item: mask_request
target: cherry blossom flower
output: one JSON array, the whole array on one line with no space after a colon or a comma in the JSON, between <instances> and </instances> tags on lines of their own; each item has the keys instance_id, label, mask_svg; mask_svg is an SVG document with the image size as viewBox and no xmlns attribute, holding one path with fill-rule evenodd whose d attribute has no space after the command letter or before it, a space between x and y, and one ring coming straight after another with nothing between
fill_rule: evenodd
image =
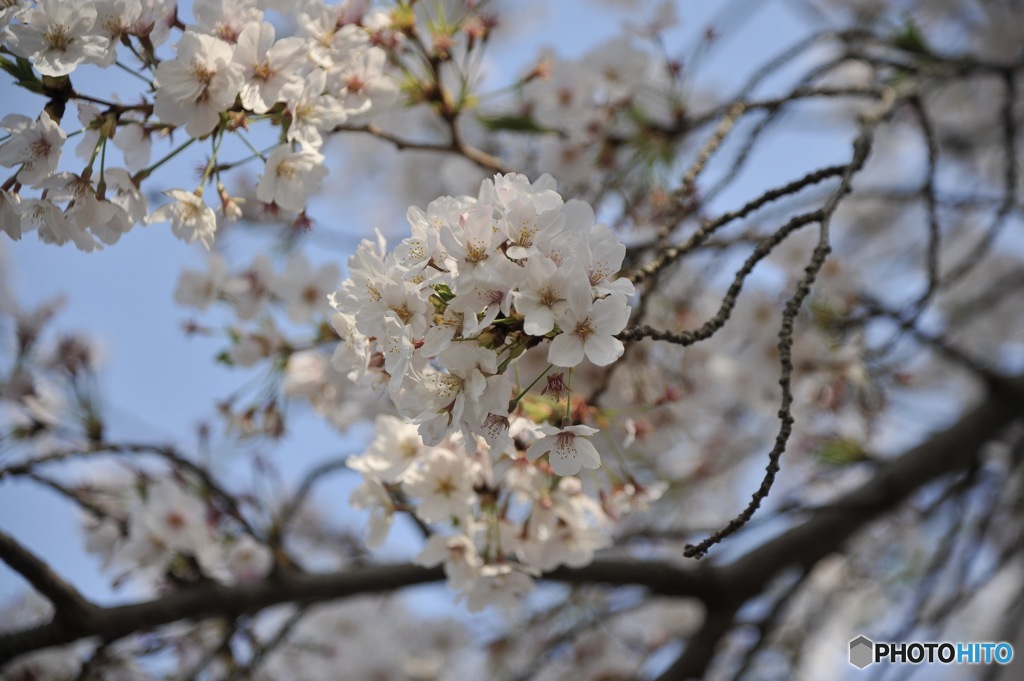
<instances>
[{"instance_id":1,"label":"cherry blossom flower","mask_svg":"<svg viewBox=\"0 0 1024 681\"><path fill-rule=\"evenodd\" d=\"M65 216L72 226L80 230L88 229L106 244L114 244L133 226L134 221L121 206L99 198L91 180L72 173L59 173L39 183L39 188L45 190L49 198L58 201L70 201L65 211Z\"/></svg>"},{"instance_id":2,"label":"cherry blossom flower","mask_svg":"<svg viewBox=\"0 0 1024 681\"><path fill-rule=\"evenodd\" d=\"M208 250L212 247L216 230L216 217L214 212L203 200L201 196L183 189L171 189L163 192L175 201L156 209L150 217L150 222L160 222L171 221L172 231L176 237L190 243L199 240Z\"/></svg>"},{"instance_id":3,"label":"cherry blossom flower","mask_svg":"<svg viewBox=\"0 0 1024 681\"><path fill-rule=\"evenodd\" d=\"M544 436L527 449L527 458L534 460L547 453L548 460L554 472L559 476L576 475L582 468L595 469L600 468L600 457L596 449L587 437L596 434L599 430L583 425L575 425L562 428L543 426L540 429Z\"/></svg>"},{"instance_id":4,"label":"cherry blossom flower","mask_svg":"<svg viewBox=\"0 0 1024 681\"><path fill-rule=\"evenodd\" d=\"M162 61L155 71L155 112L164 122L185 126L189 136L200 138L212 132L219 122L221 113L233 104L243 82L242 67L232 61L233 52L229 44L213 36L186 31L178 43L176 59Z\"/></svg>"},{"instance_id":5,"label":"cherry blossom flower","mask_svg":"<svg viewBox=\"0 0 1024 681\"><path fill-rule=\"evenodd\" d=\"M224 285L224 291L230 297L237 317L243 320L252 319L262 312L276 285L276 276L269 258L261 254L254 258L252 264L245 270L230 278Z\"/></svg>"},{"instance_id":6,"label":"cherry blossom flower","mask_svg":"<svg viewBox=\"0 0 1024 681\"><path fill-rule=\"evenodd\" d=\"M50 117L44 110L36 121L18 114L9 114L0 121L0 127L11 133L10 138L0 144L0 164L6 167L21 166L17 176L18 181L24 184L34 185L54 173L60 159L66 134Z\"/></svg>"},{"instance_id":7,"label":"cherry blossom flower","mask_svg":"<svg viewBox=\"0 0 1024 681\"><path fill-rule=\"evenodd\" d=\"M94 4L97 14L95 25L95 31L108 40L104 55L97 60L98 64L103 67L111 66L117 58L117 47L125 36L131 33L142 15L143 8L140 0L97 0Z\"/></svg>"},{"instance_id":8,"label":"cherry blossom flower","mask_svg":"<svg viewBox=\"0 0 1024 681\"><path fill-rule=\"evenodd\" d=\"M543 256L531 257L524 267L518 287L512 294L517 312L524 315L524 323L523 330L530 335L542 336L553 330L556 320L567 312L569 303L567 296L574 283L579 283L584 275L580 268L571 266L559 268L552 260Z\"/></svg>"},{"instance_id":9,"label":"cherry blossom flower","mask_svg":"<svg viewBox=\"0 0 1024 681\"><path fill-rule=\"evenodd\" d=\"M296 37L285 38L275 42L275 27L268 22L245 24L238 38L234 51L233 61L242 67L243 83L240 94L243 106L258 114L265 113L281 99L282 87L300 81L300 69L306 60L304 39Z\"/></svg>"},{"instance_id":10,"label":"cherry blossom flower","mask_svg":"<svg viewBox=\"0 0 1024 681\"><path fill-rule=\"evenodd\" d=\"M287 306L287 314L292 321L301 324L309 323L318 314L326 315L330 310L327 297L337 286L340 273L336 265L329 263L316 268L312 267L306 258L299 254L295 254L290 257L284 273L277 281L275 285L276 292Z\"/></svg>"},{"instance_id":11,"label":"cherry blossom flower","mask_svg":"<svg viewBox=\"0 0 1024 681\"><path fill-rule=\"evenodd\" d=\"M480 570L480 578L474 584L471 590L466 594L467 608L470 612L478 612L490 605L496 605L507 610L511 609L518 605L523 595L533 589L533 581L525 574L508 563L484 565Z\"/></svg>"},{"instance_id":12,"label":"cherry blossom flower","mask_svg":"<svg viewBox=\"0 0 1024 681\"><path fill-rule=\"evenodd\" d=\"M157 569L162 565L166 565L176 553L185 553L201 559L208 557L213 546L213 536L206 522L206 506L194 496L186 492L176 483L166 478L161 478L147 487L145 499L135 501L129 513L129 534L121 555L129 564L144 564Z\"/></svg>"},{"instance_id":13,"label":"cherry blossom flower","mask_svg":"<svg viewBox=\"0 0 1024 681\"><path fill-rule=\"evenodd\" d=\"M222 294L228 277L227 264L222 255L215 252L210 254L207 260L207 270L203 272L186 268L181 272L174 295L175 301L182 305L200 310L205 310Z\"/></svg>"},{"instance_id":14,"label":"cherry blossom flower","mask_svg":"<svg viewBox=\"0 0 1024 681\"><path fill-rule=\"evenodd\" d=\"M614 336L624 328L628 320L629 310L624 297L615 295L593 301L589 287L575 286L568 291L568 305L557 321L562 332L553 339L549 348L548 360L553 364L564 367L573 367L580 363L585 357L598 366L608 365L622 355L625 346Z\"/></svg>"},{"instance_id":15,"label":"cherry blossom flower","mask_svg":"<svg viewBox=\"0 0 1024 681\"><path fill-rule=\"evenodd\" d=\"M495 352L479 346L459 347L452 346L438 357L447 370L446 374L432 373L422 378L403 400L404 412L414 414L413 418L420 423L420 432L425 442L431 446L439 444L447 434L457 431L465 424L471 430L478 428L488 414L507 414L511 387L507 378L496 374L497 356Z\"/></svg>"},{"instance_id":16,"label":"cherry blossom flower","mask_svg":"<svg viewBox=\"0 0 1024 681\"><path fill-rule=\"evenodd\" d=\"M468 514L476 500L468 458L442 448L434 448L421 466L406 475L402 486L408 494L420 500L415 513L426 522L439 522L453 518L463 518Z\"/></svg>"},{"instance_id":17,"label":"cherry blossom flower","mask_svg":"<svg viewBox=\"0 0 1024 681\"><path fill-rule=\"evenodd\" d=\"M327 83L330 92L339 98L347 114L353 116L364 113L373 108L380 109L391 103L399 93L397 82L385 70L388 54L380 47L369 47L355 52L349 59L342 62L336 62L336 66L329 71Z\"/></svg>"},{"instance_id":18,"label":"cherry blossom flower","mask_svg":"<svg viewBox=\"0 0 1024 681\"><path fill-rule=\"evenodd\" d=\"M140 224L145 222L149 213L149 206L148 199L125 169L119 168L106 168L103 176L107 186L107 194L110 202L122 208L127 214L133 224Z\"/></svg>"},{"instance_id":19,"label":"cherry blossom flower","mask_svg":"<svg viewBox=\"0 0 1024 681\"><path fill-rule=\"evenodd\" d=\"M296 142L311 150L316 151L323 145L323 134L345 121L347 114L336 97L325 93L326 73L318 68L298 82L292 83L283 87L280 93L280 99L285 102L291 119L286 138L290 142Z\"/></svg>"},{"instance_id":20,"label":"cherry blossom flower","mask_svg":"<svg viewBox=\"0 0 1024 681\"><path fill-rule=\"evenodd\" d=\"M212 35L230 44L238 42L247 25L260 22L263 17L263 13L254 0L196 0L193 9L196 19L195 30Z\"/></svg>"},{"instance_id":21,"label":"cherry blossom flower","mask_svg":"<svg viewBox=\"0 0 1024 681\"><path fill-rule=\"evenodd\" d=\"M53 243L59 245L72 241L80 251L90 252L101 248L100 244L84 229L69 220L59 206L50 199L25 199L20 206L22 232L36 230L44 243Z\"/></svg>"},{"instance_id":22,"label":"cherry blossom flower","mask_svg":"<svg viewBox=\"0 0 1024 681\"><path fill-rule=\"evenodd\" d=\"M98 62L106 56L109 40L95 30L97 8L91 3L83 4L74 0L40 0L38 6L27 11L22 17L22 21L10 27L9 47L17 54L30 59L41 74L54 77L67 75L74 71L79 64L85 61Z\"/></svg>"},{"instance_id":23,"label":"cherry blossom flower","mask_svg":"<svg viewBox=\"0 0 1024 681\"><path fill-rule=\"evenodd\" d=\"M83 102L77 102L78 114L78 119L83 131L81 135L81 139L75 149L75 153L83 162L89 162L100 139L101 132L99 128L92 127L92 123L100 113L100 109L93 105Z\"/></svg>"},{"instance_id":24,"label":"cherry blossom flower","mask_svg":"<svg viewBox=\"0 0 1024 681\"><path fill-rule=\"evenodd\" d=\"M327 174L327 169L323 164L323 155L311 150L291 151L289 145L280 145L273 150L267 160L264 172L257 186L256 194L258 199L266 203L275 203L286 210L300 211L305 208L309 193L316 191L322 180Z\"/></svg>"},{"instance_id":25,"label":"cherry blossom flower","mask_svg":"<svg viewBox=\"0 0 1024 681\"><path fill-rule=\"evenodd\" d=\"M299 24L308 37L309 59L322 68L328 69L336 64L343 63L358 50L365 48L368 44L368 36L365 30L355 24L361 16L368 2L345 2L335 7L321 5L313 8L310 13L304 12L299 15Z\"/></svg>"},{"instance_id":26,"label":"cherry blossom flower","mask_svg":"<svg viewBox=\"0 0 1024 681\"><path fill-rule=\"evenodd\" d=\"M287 345L284 337L274 325L272 319L264 318L257 329L244 332L239 335L236 341L227 352L227 357L230 362L239 366L250 366L265 358L273 356L280 352Z\"/></svg>"},{"instance_id":27,"label":"cherry blossom flower","mask_svg":"<svg viewBox=\"0 0 1024 681\"><path fill-rule=\"evenodd\" d=\"M467 591L479 578L482 564L476 548L471 539L463 535L448 536L436 534L428 539L422 550L413 560L415 564L430 568L443 563L448 585L452 589L458 591Z\"/></svg>"},{"instance_id":28,"label":"cherry blossom flower","mask_svg":"<svg viewBox=\"0 0 1024 681\"><path fill-rule=\"evenodd\" d=\"M392 524L394 513L397 509L388 492L379 479L372 476L364 476L363 482L352 493L349 500L353 508L369 510L371 514L370 518L369 531L366 543L368 547L373 548L379 547L385 540Z\"/></svg>"},{"instance_id":29,"label":"cherry blossom flower","mask_svg":"<svg viewBox=\"0 0 1024 681\"><path fill-rule=\"evenodd\" d=\"M22 234L22 230L20 209L21 197L19 195L0 188L0 230L4 231L12 240L20 240Z\"/></svg>"},{"instance_id":30,"label":"cherry blossom flower","mask_svg":"<svg viewBox=\"0 0 1024 681\"><path fill-rule=\"evenodd\" d=\"M141 123L133 123L131 114L124 114L119 120L120 124L115 133L113 139L114 144L123 151L127 169L132 172L137 172L147 166L150 160L152 143L149 133Z\"/></svg>"},{"instance_id":31,"label":"cherry blossom flower","mask_svg":"<svg viewBox=\"0 0 1024 681\"><path fill-rule=\"evenodd\" d=\"M252 582L263 578L269 573L273 565L273 556L271 550L248 535L243 535L232 543L226 552L224 558L227 567L236 582Z\"/></svg>"},{"instance_id":32,"label":"cherry blossom flower","mask_svg":"<svg viewBox=\"0 0 1024 681\"><path fill-rule=\"evenodd\" d=\"M348 458L347 463L348 467L365 474L370 474L389 484L398 482L404 478L406 472L419 460L427 455L428 449L423 443L415 426L400 418L389 415L380 415L375 422L376 436L363 454Z\"/></svg>"},{"instance_id":33,"label":"cherry blossom flower","mask_svg":"<svg viewBox=\"0 0 1024 681\"><path fill-rule=\"evenodd\" d=\"M331 358L331 364L335 369L344 374L353 382L360 383L367 374L369 366L370 352L369 339L358 332L353 317L340 313L331 314L330 321L332 327L338 335L340 340Z\"/></svg>"}]
</instances>

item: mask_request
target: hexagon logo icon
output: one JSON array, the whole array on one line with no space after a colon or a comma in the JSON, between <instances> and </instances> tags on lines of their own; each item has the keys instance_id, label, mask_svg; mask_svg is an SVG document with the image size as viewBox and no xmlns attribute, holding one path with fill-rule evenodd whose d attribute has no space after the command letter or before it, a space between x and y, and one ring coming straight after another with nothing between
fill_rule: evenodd
<instances>
[{"instance_id":1,"label":"hexagon logo icon","mask_svg":"<svg viewBox=\"0 0 1024 681\"><path fill-rule=\"evenodd\" d=\"M850 640L849 662L861 670L873 663L873 642L869 639L862 635L851 641Z\"/></svg>"}]
</instances>

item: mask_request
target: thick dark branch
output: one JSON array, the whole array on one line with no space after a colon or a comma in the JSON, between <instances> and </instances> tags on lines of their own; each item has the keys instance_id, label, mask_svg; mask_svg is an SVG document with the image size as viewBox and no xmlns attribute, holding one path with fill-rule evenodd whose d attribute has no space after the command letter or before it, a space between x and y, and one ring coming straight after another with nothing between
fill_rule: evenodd
<instances>
[{"instance_id":1,"label":"thick dark branch","mask_svg":"<svg viewBox=\"0 0 1024 681\"><path fill-rule=\"evenodd\" d=\"M55 621L72 626L88 621L98 609L87 601L75 588L50 569L46 563L5 532L0 531L0 559L29 582L33 588L50 601L55 609Z\"/></svg>"},{"instance_id":2,"label":"thick dark branch","mask_svg":"<svg viewBox=\"0 0 1024 681\"><path fill-rule=\"evenodd\" d=\"M720 641L733 626L738 605L734 603L709 612L703 626L688 642L684 651L666 671L656 681L683 681L702 678L708 666L713 659Z\"/></svg>"},{"instance_id":3,"label":"thick dark branch","mask_svg":"<svg viewBox=\"0 0 1024 681\"><path fill-rule=\"evenodd\" d=\"M445 579L441 568L428 569L412 565L377 565L352 568L329 574L284 573L256 583L231 586L211 583L185 589L155 600L134 604L94 610L85 618L75 623L54 623L0 637L0 665L17 655L42 648L69 643L85 637L97 636L106 641L112 641L130 634L184 619L199 620L210 617L231 618L286 602L322 602L360 594L383 592ZM721 592L709 570L688 570L676 566L628 561L599 561L579 569L562 568L549 574L546 579L574 584L603 583L615 586L630 585L644 586L658 594L704 598Z\"/></svg>"}]
</instances>

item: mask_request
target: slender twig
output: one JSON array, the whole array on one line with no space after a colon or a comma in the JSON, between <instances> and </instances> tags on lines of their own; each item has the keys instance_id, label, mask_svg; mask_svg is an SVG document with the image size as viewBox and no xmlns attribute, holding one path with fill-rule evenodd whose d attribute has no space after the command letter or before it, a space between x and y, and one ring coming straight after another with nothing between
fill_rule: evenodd
<instances>
[{"instance_id":1,"label":"slender twig","mask_svg":"<svg viewBox=\"0 0 1024 681\"><path fill-rule=\"evenodd\" d=\"M374 124L365 124L359 125L343 124L335 127L331 132L360 132L368 134L394 145L399 150L423 151L458 155L463 156L487 171L502 173L509 172L500 159L475 148L461 141L454 141L448 144L421 142L405 139L386 131Z\"/></svg>"}]
</instances>

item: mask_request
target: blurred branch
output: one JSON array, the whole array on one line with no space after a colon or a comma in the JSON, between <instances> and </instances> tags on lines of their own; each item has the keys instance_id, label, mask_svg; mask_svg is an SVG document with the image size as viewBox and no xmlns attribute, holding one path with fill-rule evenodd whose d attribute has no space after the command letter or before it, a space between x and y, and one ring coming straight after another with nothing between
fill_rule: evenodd
<instances>
[{"instance_id":1,"label":"blurred branch","mask_svg":"<svg viewBox=\"0 0 1024 681\"><path fill-rule=\"evenodd\" d=\"M20 476L30 474L39 466L63 461L74 458L84 458L107 455L153 454L163 459L174 467L193 475L204 489L220 502L232 519L236 520L250 536L259 539L259 535L242 513L235 496L222 487L209 470L187 458L173 446L150 443L125 443L97 442L87 449L72 449L53 452L37 458L0 469L0 479L9 476Z\"/></svg>"},{"instance_id":2,"label":"blurred branch","mask_svg":"<svg viewBox=\"0 0 1024 681\"><path fill-rule=\"evenodd\" d=\"M399 150L406 150L432 152L462 156L484 169L492 172L501 173L511 172L500 159L473 147L458 137L454 137L452 143L446 144L413 141L399 137L373 124L353 125L343 124L335 127L331 132L362 132L389 143Z\"/></svg>"},{"instance_id":3,"label":"blurred branch","mask_svg":"<svg viewBox=\"0 0 1024 681\"><path fill-rule=\"evenodd\" d=\"M54 623L49 625L59 630L77 630L94 618L99 609L90 603L70 584L50 569L46 563L19 543L11 536L0 530L0 559L29 582L33 588L50 601L55 609Z\"/></svg>"}]
</instances>

